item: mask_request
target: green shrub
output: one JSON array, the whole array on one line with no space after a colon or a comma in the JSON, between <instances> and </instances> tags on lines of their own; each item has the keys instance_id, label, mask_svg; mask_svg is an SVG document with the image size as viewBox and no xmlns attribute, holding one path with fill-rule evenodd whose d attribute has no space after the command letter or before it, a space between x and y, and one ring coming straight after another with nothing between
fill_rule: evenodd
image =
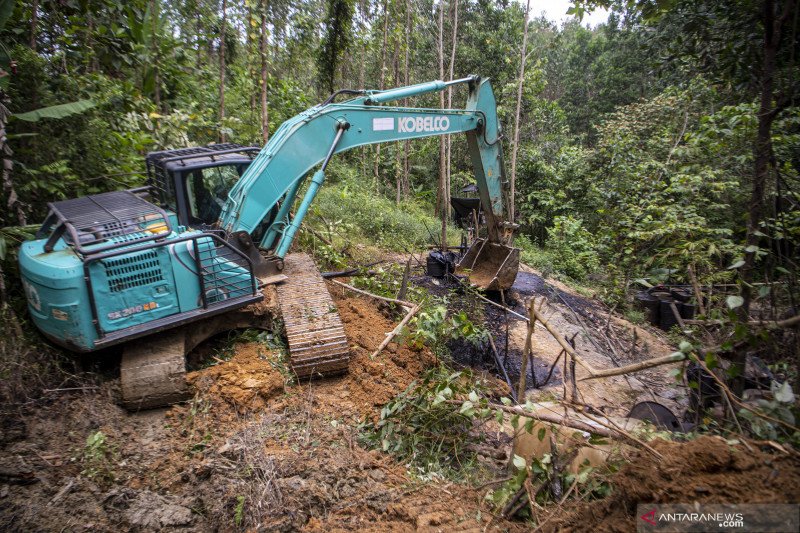
<instances>
[{"instance_id":1,"label":"green shrub","mask_svg":"<svg viewBox=\"0 0 800 533\"><path fill-rule=\"evenodd\" d=\"M568 216L555 216L553 226L549 233L547 240L547 247L553 255L553 266L555 270L579 281L585 280L587 276L597 270L599 266L599 258L595 248L594 237L584 228L582 219Z\"/></svg>"}]
</instances>

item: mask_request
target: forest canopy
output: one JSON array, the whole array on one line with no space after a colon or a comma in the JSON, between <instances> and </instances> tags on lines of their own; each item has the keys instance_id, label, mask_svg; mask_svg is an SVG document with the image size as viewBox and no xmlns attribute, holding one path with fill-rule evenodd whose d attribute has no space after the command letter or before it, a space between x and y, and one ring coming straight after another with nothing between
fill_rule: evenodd
<instances>
[{"instance_id":1,"label":"forest canopy","mask_svg":"<svg viewBox=\"0 0 800 533\"><path fill-rule=\"evenodd\" d=\"M756 295L750 290L755 280L788 281L780 297L793 302L799 228L798 207L799 140L797 3L793 1L575 1L569 12L576 17L561 25L526 14L526 5L509 1L349 0L273 0L113 1L0 1L6 161L0 224L8 227L39 223L50 201L143 184L143 156L147 151L224 141L262 145L283 121L343 88L383 88L475 74L490 78L498 95L506 155L515 185L516 218L524 260L549 273L600 285L608 302L620 301L633 279L687 281L688 269L702 283L741 283L745 310ZM434 214L472 178L464 142L434 139L361 149L340 157L331 169L332 181ZM413 106L461 106L466 93L457 88L450 95L417 97ZM591 28L580 23L582 14L601 7L611 10L607 22Z\"/></svg>"}]
</instances>

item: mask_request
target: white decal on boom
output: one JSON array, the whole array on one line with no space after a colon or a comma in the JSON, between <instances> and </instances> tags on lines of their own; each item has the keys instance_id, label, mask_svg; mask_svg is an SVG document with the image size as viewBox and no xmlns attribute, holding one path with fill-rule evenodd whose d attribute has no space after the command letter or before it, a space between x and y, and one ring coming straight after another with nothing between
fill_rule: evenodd
<instances>
[{"instance_id":1,"label":"white decal on boom","mask_svg":"<svg viewBox=\"0 0 800 533\"><path fill-rule=\"evenodd\" d=\"M445 116L418 116L416 117L402 117L398 119L398 132L404 133L427 132L431 132L448 131L450 124L449 117Z\"/></svg>"},{"instance_id":2,"label":"white decal on boom","mask_svg":"<svg viewBox=\"0 0 800 533\"><path fill-rule=\"evenodd\" d=\"M394 130L394 117L384 117L382 118L373 118L373 131L390 131Z\"/></svg>"}]
</instances>

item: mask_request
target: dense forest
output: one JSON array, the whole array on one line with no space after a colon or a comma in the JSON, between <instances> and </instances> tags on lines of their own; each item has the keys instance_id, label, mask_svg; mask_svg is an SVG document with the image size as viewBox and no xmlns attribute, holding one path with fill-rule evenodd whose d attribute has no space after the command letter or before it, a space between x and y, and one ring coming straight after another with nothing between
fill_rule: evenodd
<instances>
[{"instance_id":1,"label":"dense forest","mask_svg":"<svg viewBox=\"0 0 800 533\"><path fill-rule=\"evenodd\" d=\"M261 145L283 121L341 88L384 88L475 74L490 78L498 92L508 173L515 184L516 221L521 225L520 243L529 262L579 281L592 277L604 284L609 302L619 298L632 278L657 278L668 272L685 281L688 266L701 283L742 281L746 307L754 296L746 287L755 280L784 281L794 290L799 138L797 96L797 17L794 2L578 2L573 12L605 6L613 9L607 22L591 29L576 18L560 27L542 18L530 18L521 3L328 0L295 3L267 0L260 2L3 2L2 31L8 166L4 176L2 225L19 226L41 221L50 201L143 183L142 155L147 151L228 140ZM430 208L471 181L464 143L434 139L367 149L347 156L335 167L335 179L351 181L351 188L402 202L418 202ZM457 88L439 99L420 97L415 105L435 107L463 104Z\"/></svg>"}]
</instances>

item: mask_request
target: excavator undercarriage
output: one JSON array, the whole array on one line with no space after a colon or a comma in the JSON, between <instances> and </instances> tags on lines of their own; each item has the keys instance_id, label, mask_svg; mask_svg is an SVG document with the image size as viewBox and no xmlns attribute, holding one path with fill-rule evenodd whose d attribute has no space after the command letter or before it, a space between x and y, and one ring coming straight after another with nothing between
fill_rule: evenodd
<instances>
[{"instance_id":1,"label":"excavator undercarriage","mask_svg":"<svg viewBox=\"0 0 800 533\"><path fill-rule=\"evenodd\" d=\"M202 342L216 335L233 330L251 328L275 331L282 324L288 344L290 367L298 380L326 377L347 372L350 355L349 346L339 314L323 279L312 258L303 252L286 256L283 279L278 284L264 286L264 300L238 310L163 332L126 344L123 349L120 375L123 405L132 411L163 406L186 400L189 394L186 378L186 355Z\"/></svg>"}]
</instances>

